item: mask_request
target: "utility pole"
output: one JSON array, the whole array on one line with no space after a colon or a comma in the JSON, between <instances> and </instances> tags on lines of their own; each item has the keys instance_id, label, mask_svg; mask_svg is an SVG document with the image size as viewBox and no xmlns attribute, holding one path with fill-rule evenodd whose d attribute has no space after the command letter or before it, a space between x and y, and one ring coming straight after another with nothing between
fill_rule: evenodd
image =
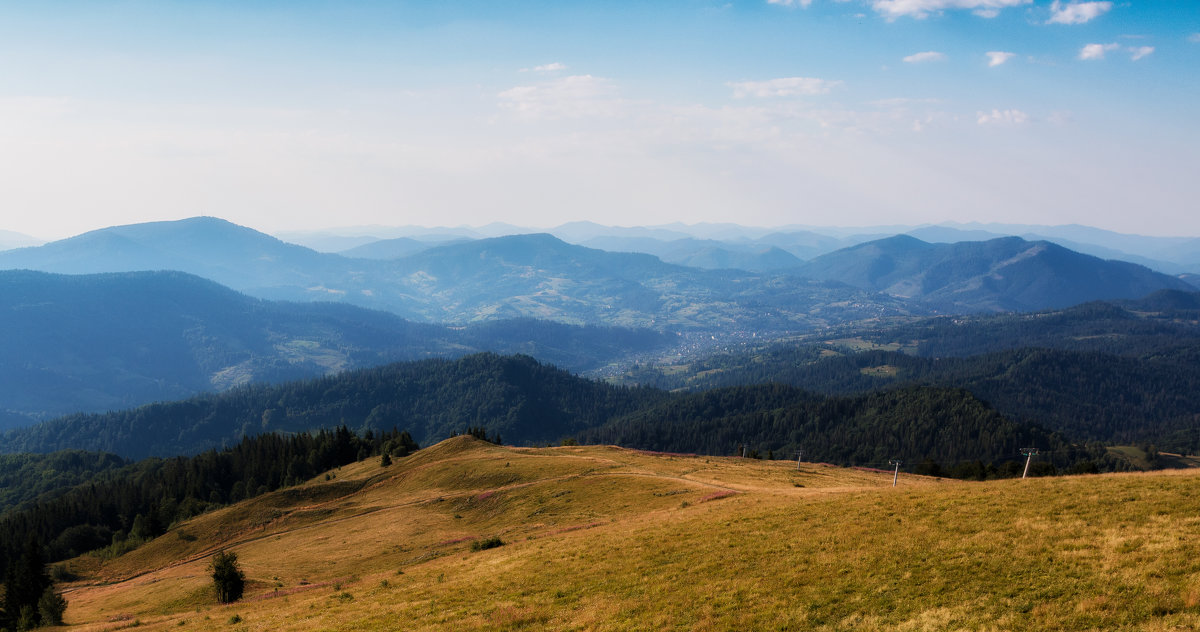
<instances>
[{"instance_id":1,"label":"utility pole","mask_svg":"<svg viewBox=\"0 0 1200 632\"><path fill-rule=\"evenodd\" d=\"M802 461L804 453L802 449L797 451L797 469L800 470L800 465Z\"/></svg>"},{"instance_id":2,"label":"utility pole","mask_svg":"<svg viewBox=\"0 0 1200 632\"><path fill-rule=\"evenodd\" d=\"M1027 461L1024 470L1022 478L1026 478L1027 476L1031 461L1033 456L1037 455L1039 451L1035 448L1026 448L1021 450L1021 453L1027 457Z\"/></svg>"},{"instance_id":3,"label":"utility pole","mask_svg":"<svg viewBox=\"0 0 1200 632\"><path fill-rule=\"evenodd\" d=\"M892 460L888 462L895 467L893 483L893 487L897 486L898 478L898 474L899 468L902 463L902 460Z\"/></svg>"}]
</instances>

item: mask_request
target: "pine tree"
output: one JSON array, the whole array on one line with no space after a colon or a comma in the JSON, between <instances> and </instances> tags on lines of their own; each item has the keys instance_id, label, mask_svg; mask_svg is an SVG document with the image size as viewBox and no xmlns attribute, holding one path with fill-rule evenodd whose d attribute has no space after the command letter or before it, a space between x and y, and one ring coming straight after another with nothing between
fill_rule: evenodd
<instances>
[{"instance_id":1,"label":"pine tree","mask_svg":"<svg viewBox=\"0 0 1200 632\"><path fill-rule=\"evenodd\" d=\"M34 539L30 539L21 557L10 567L6 576L4 591L4 605L3 610L7 618L6 624L16 622L18 629L22 624L27 625L31 622L36 625L40 619L37 610L37 605L44 592L53 585L45 569L41 554L41 548ZM19 617L19 621L12 621L14 617Z\"/></svg>"},{"instance_id":2,"label":"pine tree","mask_svg":"<svg viewBox=\"0 0 1200 632\"><path fill-rule=\"evenodd\" d=\"M44 592L37 605L37 609L40 616L42 625L50 625L54 626L61 625L63 621L63 614L67 606L66 600L60 595L54 591L53 587L48 587Z\"/></svg>"},{"instance_id":3,"label":"pine tree","mask_svg":"<svg viewBox=\"0 0 1200 632\"><path fill-rule=\"evenodd\" d=\"M221 551L214 556L210 568L218 601L222 603L230 603L241 598L244 590L245 575L238 565L236 553Z\"/></svg>"}]
</instances>

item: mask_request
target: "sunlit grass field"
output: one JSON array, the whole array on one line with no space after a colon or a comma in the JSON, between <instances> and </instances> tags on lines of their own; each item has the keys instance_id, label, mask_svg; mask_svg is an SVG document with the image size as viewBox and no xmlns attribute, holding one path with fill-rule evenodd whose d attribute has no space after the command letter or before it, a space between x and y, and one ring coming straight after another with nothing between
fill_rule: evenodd
<instances>
[{"instance_id":1,"label":"sunlit grass field","mask_svg":"<svg viewBox=\"0 0 1200 632\"><path fill-rule=\"evenodd\" d=\"M66 622L81 629L226 630L659 630L1172 630L1200 628L1200 476L1196 471L1052 478L971 483L902 475L893 489L891 473L790 462L654 454L609 447L505 448L460 436L382 468L377 458L344 468L299 487L268 495L191 520L134 552L103 563L85 556L71 563L86 578L69 586ZM244 601L217 606L206 569L211 554L224 548L236 552L249 581ZM471 542L498 536L505 545L473 552Z\"/></svg>"}]
</instances>

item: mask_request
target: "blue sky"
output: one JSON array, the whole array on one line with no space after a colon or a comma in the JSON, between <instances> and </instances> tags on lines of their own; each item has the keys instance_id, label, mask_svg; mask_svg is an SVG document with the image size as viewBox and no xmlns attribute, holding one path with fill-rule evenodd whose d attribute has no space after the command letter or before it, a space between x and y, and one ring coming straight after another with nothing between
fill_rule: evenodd
<instances>
[{"instance_id":1,"label":"blue sky","mask_svg":"<svg viewBox=\"0 0 1200 632\"><path fill-rule=\"evenodd\" d=\"M624 225L712 221L774 226L961 222L1084 223L1127 233L1200 235L1197 107L1200 103L1200 2L1058 2L1038 0L838 0L729 2L116 2L94 1L0 4L0 204L6 210L0 228L51 238L108 225L210 214L268 231L371 224L478 225L499 221L543 228L574 219Z\"/></svg>"}]
</instances>

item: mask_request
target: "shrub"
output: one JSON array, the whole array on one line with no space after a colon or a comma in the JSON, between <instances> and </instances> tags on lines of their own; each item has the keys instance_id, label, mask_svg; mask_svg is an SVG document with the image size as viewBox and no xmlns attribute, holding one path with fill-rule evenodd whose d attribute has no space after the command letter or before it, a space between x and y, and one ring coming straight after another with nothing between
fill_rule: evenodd
<instances>
[{"instance_id":1,"label":"shrub","mask_svg":"<svg viewBox=\"0 0 1200 632\"><path fill-rule=\"evenodd\" d=\"M495 548L502 546L505 544L498 536L493 536L489 538L472 542L471 547L471 551L480 551L488 549Z\"/></svg>"},{"instance_id":2,"label":"shrub","mask_svg":"<svg viewBox=\"0 0 1200 632\"><path fill-rule=\"evenodd\" d=\"M238 565L236 553L221 551L214 556L210 568L218 601L222 603L230 603L241 598L244 590L245 577L243 572Z\"/></svg>"}]
</instances>

